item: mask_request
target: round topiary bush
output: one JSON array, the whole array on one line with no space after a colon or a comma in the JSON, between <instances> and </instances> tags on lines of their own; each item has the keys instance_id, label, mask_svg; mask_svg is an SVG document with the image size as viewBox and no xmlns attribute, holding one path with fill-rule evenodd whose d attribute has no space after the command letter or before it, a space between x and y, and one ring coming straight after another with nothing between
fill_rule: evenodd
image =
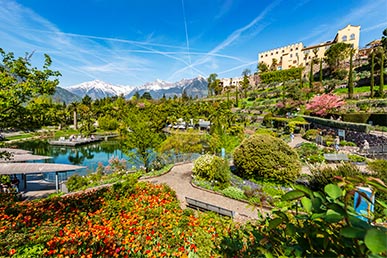
<instances>
[{"instance_id":1,"label":"round topiary bush","mask_svg":"<svg viewBox=\"0 0 387 258\"><path fill-rule=\"evenodd\" d=\"M294 181L298 176L301 170L301 164L297 153L282 140L268 135L253 135L246 139L235 149L233 157L234 157L234 164L239 175L244 178L248 179L252 178L258 180L266 179L271 181L280 182L285 182Z\"/></svg>"},{"instance_id":2,"label":"round topiary bush","mask_svg":"<svg viewBox=\"0 0 387 258\"><path fill-rule=\"evenodd\" d=\"M192 174L208 181L214 182L218 185L226 185L229 183L231 176L230 169L227 161L215 155L206 154L201 156L195 160L193 169Z\"/></svg>"}]
</instances>

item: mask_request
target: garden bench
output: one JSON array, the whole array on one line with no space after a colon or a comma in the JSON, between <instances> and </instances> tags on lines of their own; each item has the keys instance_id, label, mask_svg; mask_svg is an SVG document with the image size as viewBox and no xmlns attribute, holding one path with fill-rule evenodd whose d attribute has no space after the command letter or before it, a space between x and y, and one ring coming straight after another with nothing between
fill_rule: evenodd
<instances>
[{"instance_id":1,"label":"garden bench","mask_svg":"<svg viewBox=\"0 0 387 258\"><path fill-rule=\"evenodd\" d=\"M231 210L223 208L204 202L187 197L185 197L187 203L187 207L194 209L197 209L203 211L212 211L224 216L228 216L232 218L235 216L235 212Z\"/></svg>"},{"instance_id":2,"label":"garden bench","mask_svg":"<svg viewBox=\"0 0 387 258\"><path fill-rule=\"evenodd\" d=\"M324 154L324 157L326 161L349 161L347 154L343 153L330 153L328 154Z\"/></svg>"}]
</instances>

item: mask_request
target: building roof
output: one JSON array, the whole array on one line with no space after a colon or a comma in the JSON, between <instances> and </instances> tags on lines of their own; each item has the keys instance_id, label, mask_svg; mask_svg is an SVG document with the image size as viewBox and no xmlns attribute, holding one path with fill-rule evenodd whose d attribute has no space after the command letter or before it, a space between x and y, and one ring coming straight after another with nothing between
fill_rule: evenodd
<instances>
[{"instance_id":1,"label":"building roof","mask_svg":"<svg viewBox=\"0 0 387 258\"><path fill-rule=\"evenodd\" d=\"M31 154L31 152L26 150L18 149L4 148L0 148L0 152L1 152L5 151L10 153L12 155L8 158L10 159L2 158L0 158L0 163L4 163L23 162L39 160L51 159L53 157L47 156L35 155Z\"/></svg>"},{"instance_id":2,"label":"building roof","mask_svg":"<svg viewBox=\"0 0 387 258\"><path fill-rule=\"evenodd\" d=\"M34 174L38 173L59 172L64 172L78 170L83 168L87 168L84 166L79 166L63 164L45 163L4 163L0 164L0 174L6 175L19 174Z\"/></svg>"},{"instance_id":3,"label":"building roof","mask_svg":"<svg viewBox=\"0 0 387 258\"><path fill-rule=\"evenodd\" d=\"M28 154L21 154L19 155L14 155L8 160L9 159L0 158L0 163L6 163L23 162L30 161L43 160L50 159L53 157L47 156L36 155Z\"/></svg>"}]
</instances>

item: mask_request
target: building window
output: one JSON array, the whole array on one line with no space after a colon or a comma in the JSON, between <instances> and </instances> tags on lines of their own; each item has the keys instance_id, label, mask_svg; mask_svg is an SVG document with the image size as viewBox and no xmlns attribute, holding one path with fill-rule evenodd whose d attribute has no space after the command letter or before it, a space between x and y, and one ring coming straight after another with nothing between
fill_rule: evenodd
<instances>
[{"instance_id":1,"label":"building window","mask_svg":"<svg viewBox=\"0 0 387 258\"><path fill-rule=\"evenodd\" d=\"M270 54L273 55L273 52Z\"/></svg>"},{"instance_id":2,"label":"building window","mask_svg":"<svg viewBox=\"0 0 387 258\"><path fill-rule=\"evenodd\" d=\"M296 50L298 50L298 47L296 47Z\"/></svg>"},{"instance_id":3,"label":"building window","mask_svg":"<svg viewBox=\"0 0 387 258\"><path fill-rule=\"evenodd\" d=\"M278 54L278 51L276 51L276 54Z\"/></svg>"},{"instance_id":4,"label":"building window","mask_svg":"<svg viewBox=\"0 0 387 258\"><path fill-rule=\"evenodd\" d=\"M355 34L351 34L350 36L350 40L354 40L355 38Z\"/></svg>"},{"instance_id":5,"label":"building window","mask_svg":"<svg viewBox=\"0 0 387 258\"><path fill-rule=\"evenodd\" d=\"M292 54L290 54L290 58L292 58Z\"/></svg>"},{"instance_id":6,"label":"building window","mask_svg":"<svg viewBox=\"0 0 387 258\"><path fill-rule=\"evenodd\" d=\"M284 53L284 50L282 50L282 53Z\"/></svg>"},{"instance_id":7,"label":"building window","mask_svg":"<svg viewBox=\"0 0 387 258\"><path fill-rule=\"evenodd\" d=\"M266 57L269 55L265 54Z\"/></svg>"},{"instance_id":8,"label":"building window","mask_svg":"<svg viewBox=\"0 0 387 258\"><path fill-rule=\"evenodd\" d=\"M291 51L293 51L292 47L290 50Z\"/></svg>"},{"instance_id":9,"label":"building window","mask_svg":"<svg viewBox=\"0 0 387 258\"><path fill-rule=\"evenodd\" d=\"M342 41L347 41L347 36L345 34L342 38Z\"/></svg>"},{"instance_id":10,"label":"building window","mask_svg":"<svg viewBox=\"0 0 387 258\"><path fill-rule=\"evenodd\" d=\"M263 55L261 55L261 58L263 58Z\"/></svg>"}]
</instances>

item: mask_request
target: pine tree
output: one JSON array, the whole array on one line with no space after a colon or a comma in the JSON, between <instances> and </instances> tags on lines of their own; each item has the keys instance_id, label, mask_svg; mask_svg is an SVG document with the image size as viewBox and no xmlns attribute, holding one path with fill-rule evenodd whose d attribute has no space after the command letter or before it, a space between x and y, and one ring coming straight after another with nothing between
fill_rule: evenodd
<instances>
[{"instance_id":1,"label":"pine tree","mask_svg":"<svg viewBox=\"0 0 387 258\"><path fill-rule=\"evenodd\" d=\"M374 96L374 83L375 85L374 78L374 73L375 57L375 52L376 51L372 50L371 57L371 67L370 84L370 97L373 98Z\"/></svg>"},{"instance_id":2,"label":"pine tree","mask_svg":"<svg viewBox=\"0 0 387 258\"><path fill-rule=\"evenodd\" d=\"M353 58L354 50L352 49L350 53L350 64L348 76L348 98L351 99L353 98L353 90L354 92L353 86Z\"/></svg>"}]
</instances>

